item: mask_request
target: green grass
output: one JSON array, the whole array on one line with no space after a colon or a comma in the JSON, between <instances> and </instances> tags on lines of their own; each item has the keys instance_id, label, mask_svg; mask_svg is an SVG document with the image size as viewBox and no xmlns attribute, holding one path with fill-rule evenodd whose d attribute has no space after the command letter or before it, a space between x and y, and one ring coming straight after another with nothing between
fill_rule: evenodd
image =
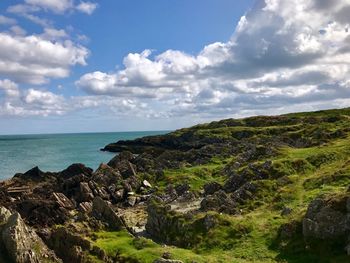
<instances>
[{"instance_id":1,"label":"green grass","mask_svg":"<svg viewBox=\"0 0 350 263\"><path fill-rule=\"evenodd\" d=\"M170 184L188 183L193 191L197 192L201 190L206 183L213 182L223 183L227 178L219 173L225 163L229 162L229 159L222 160L218 159L214 159L208 164L190 167L186 167L179 169L168 169L164 171L164 177L161 182L157 182L160 189L164 190L167 185Z\"/></svg>"},{"instance_id":2,"label":"green grass","mask_svg":"<svg viewBox=\"0 0 350 263\"><path fill-rule=\"evenodd\" d=\"M285 145L277 149L277 153L272 156L250 161L254 165L259 165L268 160L272 161L272 172L270 180L252 182L259 184L259 190L255 195L255 199L247 201L242 207L242 214L234 216L214 214L223 222L207 232L193 232L197 242L187 249L182 249L171 246L166 247L147 239L136 240L126 232L98 232L94 244L105 250L110 255L115 255L117 251L123 257L147 263L152 262L166 252L171 252L174 259L179 259L185 262L261 262L310 263L314 262L333 263L350 262L350 258L346 255L342 248L331 251L320 242L318 246L309 249L300 232L292 240L284 241L279 240L278 233L281 225L294 221L301 223L310 202L320 195L326 195L344 193L350 184L350 138L344 135L349 134L350 120L350 109L309 113L288 114L277 118L267 118L257 117L239 120L225 120L196 126L192 128L177 131L172 134L179 137L186 133L192 133L197 137L203 138L207 137L231 139L235 140L240 137L261 143L265 139L282 133L285 138L299 138L311 141L311 145L318 145L311 147L304 147L300 146L290 147ZM165 170L163 180L156 182L161 192L170 184L189 183L192 191L199 192L207 182L218 182L223 184L228 178L222 172L225 166L236 161L236 156L226 159L214 158L209 164ZM281 212L284 207L292 208L292 213L286 216L281 216ZM239 173L247 168L250 163L246 162L239 169ZM281 183L281 178L287 179L288 183ZM183 235L187 233L177 233Z\"/></svg>"},{"instance_id":3,"label":"green grass","mask_svg":"<svg viewBox=\"0 0 350 263\"><path fill-rule=\"evenodd\" d=\"M179 259L185 262L190 262L194 261L199 263L212 262L217 262L214 257L209 255L204 257L197 254L190 250L178 248L171 246L163 246L152 241L144 238L136 239L128 233L124 231L118 232L99 232L95 233L97 240L93 241L95 245L105 250L109 256L114 256L118 252L119 255L126 260L130 260L130 262L137 261L135 262L153 263L154 260L159 258L166 252L170 252L174 259Z\"/></svg>"}]
</instances>

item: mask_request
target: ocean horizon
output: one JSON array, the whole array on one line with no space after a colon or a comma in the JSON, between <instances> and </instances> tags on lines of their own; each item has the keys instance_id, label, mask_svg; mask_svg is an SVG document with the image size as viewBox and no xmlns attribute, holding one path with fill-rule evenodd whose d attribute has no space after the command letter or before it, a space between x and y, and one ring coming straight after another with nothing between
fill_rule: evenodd
<instances>
[{"instance_id":1,"label":"ocean horizon","mask_svg":"<svg viewBox=\"0 0 350 263\"><path fill-rule=\"evenodd\" d=\"M57 172L63 170L73 163L82 163L95 170L102 162L107 163L116 153L102 152L100 149L110 143L122 140L130 140L146 136L164 134L171 131L132 131L130 132L95 132L73 133L37 134L0 135L0 181L8 179L12 177L17 173L23 173L37 166L44 171Z\"/></svg>"}]
</instances>

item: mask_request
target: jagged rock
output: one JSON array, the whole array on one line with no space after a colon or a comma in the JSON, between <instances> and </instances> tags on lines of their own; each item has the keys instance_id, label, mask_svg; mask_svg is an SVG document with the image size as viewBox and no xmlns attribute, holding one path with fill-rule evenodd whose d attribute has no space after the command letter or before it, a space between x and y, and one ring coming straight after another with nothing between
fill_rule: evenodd
<instances>
[{"instance_id":1,"label":"jagged rock","mask_svg":"<svg viewBox=\"0 0 350 263\"><path fill-rule=\"evenodd\" d=\"M110 205L99 197L95 197L93 201L92 211L92 215L99 220L100 220L108 224L109 228L116 230L121 230L124 226L123 222L117 214Z\"/></svg>"},{"instance_id":2,"label":"jagged rock","mask_svg":"<svg viewBox=\"0 0 350 263\"><path fill-rule=\"evenodd\" d=\"M339 199L317 199L311 202L308 208L307 212L303 221L303 233L305 237L310 237L322 239L334 239L341 238L349 234L350 228L350 212L347 208L348 197L344 197Z\"/></svg>"},{"instance_id":3,"label":"jagged rock","mask_svg":"<svg viewBox=\"0 0 350 263\"><path fill-rule=\"evenodd\" d=\"M235 191L245 183L247 182L247 178L244 177L244 176L236 174L233 174L225 183L223 187L224 190L229 193L229 192L233 192Z\"/></svg>"},{"instance_id":4,"label":"jagged rock","mask_svg":"<svg viewBox=\"0 0 350 263\"><path fill-rule=\"evenodd\" d=\"M177 192L176 191L173 185L171 184L167 185L167 186L165 190L166 196L164 196L164 200L167 202L173 201L174 200L178 198Z\"/></svg>"},{"instance_id":5,"label":"jagged rock","mask_svg":"<svg viewBox=\"0 0 350 263\"><path fill-rule=\"evenodd\" d=\"M132 190L130 191L138 192L141 186L142 186L142 182L135 176L131 176L125 180L125 183L130 186ZM128 192L130 192L129 190Z\"/></svg>"},{"instance_id":6,"label":"jagged rock","mask_svg":"<svg viewBox=\"0 0 350 263\"><path fill-rule=\"evenodd\" d=\"M13 208L20 213L22 217L26 219L26 220L30 225L43 227L44 226L51 226L57 224L63 224L69 219L69 214L68 210L60 206L56 201L50 200L43 200L27 199L29 200L24 200L19 203Z\"/></svg>"},{"instance_id":7,"label":"jagged rock","mask_svg":"<svg viewBox=\"0 0 350 263\"><path fill-rule=\"evenodd\" d=\"M132 207L135 206L135 205L137 201L137 197L135 196L128 196L127 200L127 204Z\"/></svg>"},{"instance_id":8,"label":"jagged rock","mask_svg":"<svg viewBox=\"0 0 350 263\"><path fill-rule=\"evenodd\" d=\"M115 156L108 164L108 166L118 170L123 177L123 178L127 178L131 176L136 176L136 166L130 162L134 157L133 157L132 153L128 152L123 152Z\"/></svg>"},{"instance_id":9,"label":"jagged rock","mask_svg":"<svg viewBox=\"0 0 350 263\"><path fill-rule=\"evenodd\" d=\"M92 178L93 182L94 180L97 184L108 185L106 186L118 183L122 180L122 177L120 173L117 169L114 169L108 165L102 163L99 167L94 173Z\"/></svg>"},{"instance_id":10,"label":"jagged rock","mask_svg":"<svg viewBox=\"0 0 350 263\"><path fill-rule=\"evenodd\" d=\"M92 191L89 186L89 183L85 182L81 182L80 185L80 201L84 202L88 202L93 200L94 196L93 192Z\"/></svg>"},{"instance_id":11,"label":"jagged rock","mask_svg":"<svg viewBox=\"0 0 350 263\"><path fill-rule=\"evenodd\" d=\"M90 202L82 202L81 204L80 202L78 209L80 212L88 214L89 213L92 211L92 203Z\"/></svg>"},{"instance_id":12,"label":"jagged rock","mask_svg":"<svg viewBox=\"0 0 350 263\"><path fill-rule=\"evenodd\" d=\"M106 187L102 186L99 186L98 184L93 181L89 181L89 186L92 191L93 195L96 197L98 196L105 200L109 200L110 198L110 196Z\"/></svg>"},{"instance_id":13,"label":"jagged rock","mask_svg":"<svg viewBox=\"0 0 350 263\"><path fill-rule=\"evenodd\" d=\"M11 215L11 212L7 209L6 208L1 206L0 209L0 225L5 224L8 220Z\"/></svg>"},{"instance_id":14,"label":"jagged rock","mask_svg":"<svg viewBox=\"0 0 350 263\"><path fill-rule=\"evenodd\" d=\"M152 186L147 180L143 180L143 186L147 188L152 188Z\"/></svg>"},{"instance_id":15,"label":"jagged rock","mask_svg":"<svg viewBox=\"0 0 350 263\"><path fill-rule=\"evenodd\" d=\"M248 182L242 186L231 194L231 196L232 200L236 203L244 204L246 201L254 198L254 194L257 190L257 186L254 183Z\"/></svg>"},{"instance_id":16,"label":"jagged rock","mask_svg":"<svg viewBox=\"0 0 350 263\"><path fill-rule=\"evenodd\" d=\"M53 177L56 175L53 173L46 173L40 170L39 167L36 166L23 174L20 173L15 175L14 178L18 178L23 180L26 181L41 181L44 179L48 179Z\"/></svg>"},{"instance_id":17,"label":"jagged rock","mask_svg":"<svg viewBox=\"0 0 350 263\"><path fill-rule=\"evenodd\" d=\"M121 189L117 190L113 192L112 193L112 197L118 202L123 200L125 196L125 191L124 189Z\"/></svg>"},{"instance_id":18,"label":"jagged rock","mask_svg":"<svg viewBox=\"0 0 350 263\"><path fill-rule=\"evenodd\" d=\"M68 176L66 179L62 178L58 180L63 182L60 185L60 192L64 193L68 198L73 198L77 200L77 201L81 201L81 193L80 184L83 182L87 182L89 181L89 177L83 174L80 174L69 177L67 174L66 176Z\"/></svg>"},{"instance_id":19,"label":"jagged rock","mask_svg":"<svg viewBox=\"0 0 350 263\"><path fill-rule=\"evenodd\" d=\"M2 246L6 251L7 256L14 262L19 263L30 263L53 262L62 262L55 255L52 251L47 248L47 247L36 233L30 227L26 226L19 213L15 213L8 217L9 213L3 208L1 208L1 216L5 221L7 216L7 222L1 228L1 240Z\"/></svg>"},{"instance_id":20,"label":"jagged rock","mask_svg":"<svg viewBox=\"0 0 350 263\"><path fill-rule=\"evenodd\" d=\"M67 198L63 193L53 193L53 197L54 199L60 207L67 209L74 209L75 207L72 201Z\"/></svg>"},{"instance_id":21,"label":"jagged rock","mask_svg":"<svg viewBox=\"0 0 350 263\"><path fill-rule=\"evenodd\" d=\"M222 187L219 183L215 182L211 182L204 185L204 194L207 195L211 195L218 191L222 189Z\"/></svg>"},{"instance_id":22,"label":"jagged rock","mask_svg":"<svg viewBox=\"0 0 350 263\"><path fill-rule=\"evenodd\" d=\"M68 229L65 227L59 227L52 232L50 237L47 241L51 249L53 249L59 257L63 259L63 262L86 263L86 257L84 251L90 251L91 247L91 243L87 240L81 237L81 235L77 234L74 229Z\"/></svg>"},{"instance_id":23,"label":"jagged rock","mask_svg":"<svg viewBox=\"0 0 350 263\"><path fill-rule=\"evenodd\" d=\"M185 183L184 184L180 184L175 186L175 190L178 196L184 195L186 193L190 190L190 188L189 184Z\"/></svg>"},{"instance_id":24,"label":"jagged rock","mask_svg":"<svg viewBox=\"0 0 350 263\"><path fill-rule=\"evenodd\" d=\"M206 211L215 211L222 212L230 214L236 214L237 212L237 205L224 191L220 190L213 195L205 197L202 201L201 204L201 210Z\"/></svg>"},{"instance_id":25,"label":"jagged rock","mask_svg":"<svg viewBox=\"0 0 350 263\"><path fill-rule=\"evenodd\" d=\"M73 177L79 175L83 175L87 177L91 177L93 171L91 168L87 167L83 164L72 164L66 169L60 172L58 176L61 178L65 179Z\"/></svg>"}]
</instances>

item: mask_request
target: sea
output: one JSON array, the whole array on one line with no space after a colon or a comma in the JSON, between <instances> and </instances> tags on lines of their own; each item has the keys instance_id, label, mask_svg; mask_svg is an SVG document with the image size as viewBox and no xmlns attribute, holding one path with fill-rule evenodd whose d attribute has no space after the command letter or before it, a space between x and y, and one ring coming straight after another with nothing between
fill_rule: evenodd
<instances>
[{"instance_id":1,"label":"sea","mask_svg":"<svg viewBox=\"0 0 350 263\"><path fill-rule=\"evenodd\" d=\"M123 132L101 133L56 134L26 135L0 135L0 181L8 179L12 177L17 173L24 173L37 165L41 170L55 172L63 170L73 163L82 163L89 167L96 169L102 162L106 163L115 156L115 153L103 152L99 150L107 144L121 140L130 140L146 136L164 134L170 131L146 131L144 132Z\"/></svg>"}]
</instances>

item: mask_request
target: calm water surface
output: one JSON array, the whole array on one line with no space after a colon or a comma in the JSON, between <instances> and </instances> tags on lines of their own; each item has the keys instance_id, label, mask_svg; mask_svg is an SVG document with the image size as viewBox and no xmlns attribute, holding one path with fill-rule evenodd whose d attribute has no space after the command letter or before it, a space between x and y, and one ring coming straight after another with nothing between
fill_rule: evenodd
<instances>
[{"instance_id":1,"label":"calm water surface","mask_svg":"<svg viewBox=\"0 0 350 263\"><path fill-rule=\"evenodd\" d=\"M100 149L110 143L120 140L128 140L150 135L155 135L168 133L164 131L149 131L147 132L129 132L107 133L62 134L34 135L12 135L0 136L0 180L8 179L18 172L24 172L36 166L45 171L61 171L73 163L83 163L91 168L96 169L101 162L108 162L114 155L113 153L101 152Z\"/></svg>"}]
</instances>

